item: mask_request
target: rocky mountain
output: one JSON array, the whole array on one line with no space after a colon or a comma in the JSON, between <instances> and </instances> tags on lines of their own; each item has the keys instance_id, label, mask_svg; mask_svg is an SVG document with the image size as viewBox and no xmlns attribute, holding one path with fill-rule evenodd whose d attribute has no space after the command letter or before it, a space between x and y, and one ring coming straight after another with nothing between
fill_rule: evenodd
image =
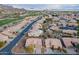
<instances>
[{"instance_id":1,"label":"rocky mountain","mask_svg":"<svg viewBox=\"0 0 79 59\"><path fill-rule=\"evenodd\" d=\"M1 5L0 3L0 12L4 13L4 14L8 13L6 14L11 13L23 13L27 11L25 9L21 9L15 8L11 6L5 5Z\"/></svg>"},{"instance_id":2,"label":"rocky mountain","mask_svg":"<svg viewBox=\"0 0 79 59\"><path fill-rule=\"evenodd\" d=\"M5 5L0 4L0 18L7 17L5 16L17 14L21 15L27 12L26 11L25 9L21 9L15 8L11 6Z\"/></svg>"}]
</instances>

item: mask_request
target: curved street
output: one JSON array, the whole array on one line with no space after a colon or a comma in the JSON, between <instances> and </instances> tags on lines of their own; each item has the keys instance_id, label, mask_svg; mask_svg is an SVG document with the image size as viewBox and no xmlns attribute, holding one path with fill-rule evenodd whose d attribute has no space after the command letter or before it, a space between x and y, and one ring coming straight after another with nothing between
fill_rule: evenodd
<instances>
[{"instance_id":1,"label":"curved street","mask_svg":"<svg viewBox=\"0 0 79 59\"><path fill-rule=\"evenodd\" d=\"M22 32L13 39L13 41L12 41L6 46L2 49L0 50L0 54L3 55L8 55L12 54L11 50L18 42L18 41L22 40L21 39L24 35L24 34L28 32L34 23L43 18L41 17L43 16L38 16L38 17L27 26L26 26Z\"/></svg>"}]
</instances>

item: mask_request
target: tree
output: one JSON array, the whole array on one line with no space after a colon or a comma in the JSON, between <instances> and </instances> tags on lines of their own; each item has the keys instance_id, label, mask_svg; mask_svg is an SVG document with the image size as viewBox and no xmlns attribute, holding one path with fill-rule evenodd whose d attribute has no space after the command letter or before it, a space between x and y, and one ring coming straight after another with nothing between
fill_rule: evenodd
<instances>
[{"instance_id":1,"label":"tree","mask_svg":"<svg viewBox=\"0 0 79 59\"><path fill-rule=\"evenodd\" d=\"M14 13L15 17L18 18L20 14L21 13Z\"/></svg>"},{"instance_id":2,"label":"tree","mask_svg":"<svg viewBox=\"0 0 79 59\"><path fill-rule=\"evenodd\" d=\"M25 48L26 52L31 53L33 53L34 49L34 45L30 44L32 45L30 45Z\"/></svg>"},{"instance_id":3,"label":"tree","mask_svg":"<svg viewBox=\"0 0 79 59\"><path fill-rule=\"evenodd\" d=\"M43 46L41 49L41 53L43 54L45 50L45 48Z\"/></svg>"},{"instance_id":4,"label":"tree","mask_svg":"<svg viewBox=\"0 0 79 59\"><path fill-rule=\"evenodd\" d=\"M53 44L50 48L51 48L53 52L54 49L54 45ZM51 44L50 43L50 45L51 45Z\"/></svg>"},{"instance_id":5,"label":"tree","mask_svg":"<svg viewBox=\"0 0 79 59\"><path fill-rule=\"evenodd\" d=\"M79 49L79 44L78 45L77 43L76 48Z\"/></svg>"},{"instance_id":6,"label":"tree","mask_svg":"<svg viewBox=\"0 0 79 59\"><path fill-rule=\"evenodd\" d=\"M1 41L0 42L0 48L2 48L5 44L7 42L3 41L5 42Z\"/></svg>"}]
</instances>

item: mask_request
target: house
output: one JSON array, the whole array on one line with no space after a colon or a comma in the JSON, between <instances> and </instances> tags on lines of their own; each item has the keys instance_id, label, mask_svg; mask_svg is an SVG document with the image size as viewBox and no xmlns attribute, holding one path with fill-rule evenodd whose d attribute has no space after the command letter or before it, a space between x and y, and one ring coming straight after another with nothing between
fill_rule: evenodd
<instances>
[{"instance_id":1,"label":"house","mask_svg":"<svg viewBox=\"0 0 79 59\"><path fill-rule=\"evenodd\" d=\"M43 31L41 30L36 30L34 31L30 31L28 34L29 37L32 37L30 36L35 37L39 37L42 33L43 35Z\"/></svg>"},{"instance_id":2,"label":"house","mask_svg":"<svg viewBox=\"0 0 79 59\"><path fill-rule=\"evenodd\" d=\"M50 48L50 47L54 46L55 49L56 47L56 49L60 47L61 49L62 47L62 45L60 40L55 38L49 38L45 40L46 48Z\"/></svg>"},{"instance_id":3,"label":"house","mask_svg":"<svg viewBox=\"0 0 79 59\"><path fill-rule=\"evenodd\" d=\"M68 37L70 38L65 37L63 38L62 39L64 43L67 48L72 47L73 47L72 43L71 42L75 43L79 43L79 39L77 38L72 38Z\"/></svg>"},{"instance_id":4,"label":"house","mask_svg":"<svg viewBox=\"0 0 79 59\"><path fill-rule=\"evenodd\" d=\"M40 38L28 38L26 41L25 47L27 48L28 46L33 45L34 45L34 53L37 54L41 54L42 42Z\"/></svg>"},{"instance_id":5,"label":"house","mask_svg":"<svg viewBox=\"0 0 79 59\"><path fill-rule=\"evenodd\" d=\"M77 31L75 30L67 30L63 29L62 32L64 33L73 34L77 34Z\"/></svg>"},{"instance_id":6,"label":"house","mask_svg":"<svg viewBox=\"0 0 79 59\"><path fill-rule=\"evenodd\" d=\"M59 24L60 22L61 26L65 27L67 24L66 20L61 20L61 18Z\"/></svg>"},{"instance_id":7,"label":"house","mask_svg":"<svg viewBox=\"0 0 79 59\"><path fill-rule=\"evenodd\" d=\"M52 30L59 31L60 30L58 26L51 26L50 29Z\"/></svg>"},{"instance_id":8,"label":"house","mask_svg":"<svg viewBox=\"0 0 79 59\"><path fill-rule=\"evenodd\" d=\"M70 26L78 26L78 24L73 22L68 22L67 25Z\"/></svg>"},{"instance_id":9,"label":"house","mask_svg":"<svg viewBox=\"0 0 79 59\"><path fill-rule=\"evenodd\" d=\"M69 26L78 26L77 21L73 19L72 19L66 24Z\"/></svg>"},{"instance_id":10,"label":"house","mask_svg":"<svg viewBox=\"0 0 79 59\"><path fill-rule=\"evenodd\" d=\"M51 20L55 21L59 21L59 18L57 17L53 17L53 19Z\"/></svg>"},{"instance_id":11,"label":"house","mask_svg":"<svg viewBox=\"0 0 79 59\"><path fill-rule=\"evenodd\" d=\"M39 29L42 28L41 22L42 22L41 20L39 24L39 22L33 25L32 29L28 32L28 36L31 37L31 36L34 37L39 37L42 33L43 35L43 30Z\"/></svg>"},{"instance_id":12,"label":"house","mask_svg":"<svg viewBox=\"0 0 79 59\"><path fill-rule=\"evenodd\" d=\"M69 22L73 23L77 23L77 21L73 19L72 18Z\"/></svg>"}]
</instances>

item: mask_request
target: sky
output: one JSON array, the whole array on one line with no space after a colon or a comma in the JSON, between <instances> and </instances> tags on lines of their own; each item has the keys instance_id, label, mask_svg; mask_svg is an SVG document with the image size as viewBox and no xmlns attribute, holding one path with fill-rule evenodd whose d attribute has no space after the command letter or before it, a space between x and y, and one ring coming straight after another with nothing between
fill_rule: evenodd
<instances>
[{"instance_id":1,"label":"sky","mask_svg":"<svg viewBox=\"0 0 79 59\"><path fill-rule=\"evenodd\" d=\"M13 4L9 5L12 6L16 8L22 8L27 9L40 10L47 9L51 10L51 9L64 10L79 10L79 4Z\"/></svg>"}]
</instances>

